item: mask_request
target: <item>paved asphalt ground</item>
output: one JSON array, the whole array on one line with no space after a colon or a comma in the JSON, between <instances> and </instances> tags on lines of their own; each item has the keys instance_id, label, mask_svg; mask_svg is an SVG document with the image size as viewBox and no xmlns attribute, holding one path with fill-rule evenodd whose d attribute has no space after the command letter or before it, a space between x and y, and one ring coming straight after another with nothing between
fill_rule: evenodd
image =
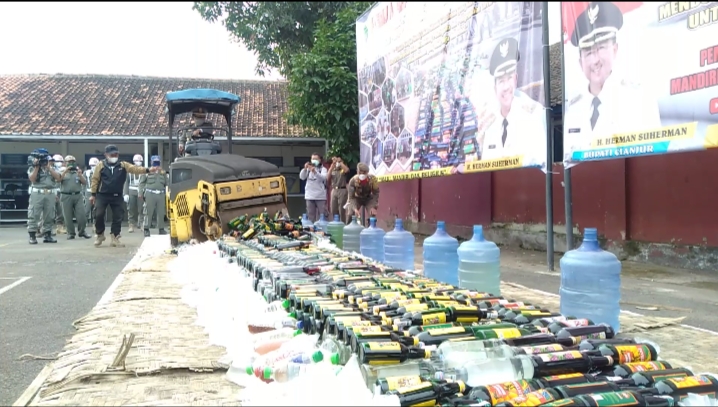
<instances>
[{"instance_id":1,"label":"paved asphalt ground","mask_svg":"<svg viewBox=\"0 0 718 407\"><path fill-rule=\"evenodd\" d=\"M0 405L11 405L26 389L46 364L47 360L18 360L21 355L30 354L37 356L53 355L62 350L66 342L74 333L72 322L88 313L97 303L123 268L128 263L143 240L142 233L129 234L123 226L123 240L126 248L111 248L107 239L99 249L93 246L92 239L66 240L66 235L55 236L59 243L30 246L27 242L27 235L25 227L1 227L0 232ZM8 290L3 289L22 281Z\"/></svg>"}]
</instances>

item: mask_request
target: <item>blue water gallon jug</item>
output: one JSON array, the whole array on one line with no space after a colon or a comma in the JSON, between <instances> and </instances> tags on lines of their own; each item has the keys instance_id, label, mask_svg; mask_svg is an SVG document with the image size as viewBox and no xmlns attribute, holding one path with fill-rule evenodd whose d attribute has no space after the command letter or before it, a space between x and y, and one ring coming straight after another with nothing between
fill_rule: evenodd
<instances>
[{"instance_id":1,"label":"blue water gallon jug","mask_svg":"<svg viewBox=\"0 0 718 407\"><path fill-rule=\"evenodd\" d=\"M500 295L500 250L496 244L484 238L483 229L481 225L474 225L472 239L464 242L458 248L459 267L458 268L459 286L463 288Z\"/></svg>"},{"instance_id":2,"label":"blue water gallon jug","mask_svg":"<svg viewBox=\"0 0 718 407\"><path fill-rule=\"evenodd\" d=\"M340 221L339 215L334 215L334 220L328 223L326 227L326 232L330 234L330 241L336 245L338 249L343 249L343 231L345 224Z\"/></svg>"},{"instance_id":3,"label":"blue water gallon jug","mask_svg":"<svg viewBox=\"0 0 718 407\"><path fill-rule=\"evenodd\" d=\"M444 221L438 221L436 230L434 234L423 241L423 262L424 276L442 282L456 286L459 284L458 273L459 260L457 251L459 246L457 239L450 236L446 231Z\"/></svg>"},{"instance_id":4,"label":"blue water gallon jug","mask_svg":"<svg viewBox=\"0 0 718 407\"><path fill-rule=\"evenodd\" d=\"M415 240L414 236L403 228L403 223L402 219L396 219L395 228L391 231L385 234L384 241L385 264L391 267L406 270L414 270L414 246Z\"/></svg>"},{"instance_id":5,"label":"blue water gallon jug","mask_svg":"<svg viewBox=\"0 0 718 407\"><path fill-rule=\"evenodd\" d=\"M612 326L617 333L620 328L619 318L620 310L621 263L614 254L601 249L598 243L596 228L585 228L583 242L579 248L566 252L560 260L561 277L560 296L560 312L564 315L570 315L591 320L595 323L606 323Z\"/></svg>"},{"instance_id":6,"label":"blue water gallon jug","mask_svg":"<svg viewBox=\"0 0 718 407\"><path fill-rule=\"evenodd\" d=\"M301 223L303 228L312 227L313 225L313 224L308 218L305 212L302 216Z\"/></svg>"},{"instance_id":7,"label":"blue water gallon jug","mask_svg":"<svg viewBox=\"0 0 718 407\"><path fill-rule=\"evenodd\" d=\"M315 222L314 225L316 231L326 231L326 228L329 222L326 219L324 213L320 214L320 219Z\"/></svg>"},{"instance_id":8,"label":"blue water gallon jug","mask_svg":"<svg viewBox=\"0 0 718 407\"><path fill-rule=\"evenodd\" d=\"M376 217L370 217L370 226L361 231L360 236L360 244L361 254L366 257L368 257L378 262L384 262L385 258L384 253L384 241L385 231L382 229L376 226Z\"/></svg>"},{"instance_id":9,"label":"blue water gallon jug","mask_svg":"<svg viewBox=\"0 0 718 407\"><path fill-rule=\"evenodd\" d=\"M360 235L364 228L363 226L358 223L356 216L352 216L352 220L348 225L344 227L343 232L343 250L351 252L360 253Z\"/></svg>"}]
</instances>

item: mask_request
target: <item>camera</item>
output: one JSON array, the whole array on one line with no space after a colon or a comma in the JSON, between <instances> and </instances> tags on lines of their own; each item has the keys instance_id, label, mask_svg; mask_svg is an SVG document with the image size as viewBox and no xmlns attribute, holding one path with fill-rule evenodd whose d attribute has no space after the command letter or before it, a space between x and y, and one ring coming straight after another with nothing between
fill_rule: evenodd
<instances>
[{"instance_id":1,"label":"camera","mask_svg":"<svg viewBox=\"0 0 718 407\"><path fill-rule=\"evenodd\" d=\"M46 166L49 162L51 158L50 154L47 150L43 148L39 148L32 151L28 157L28 166L37 166L42 167ZM38 160L37 164L33 163L36 158Z\"/></svg>"}]
</instances>

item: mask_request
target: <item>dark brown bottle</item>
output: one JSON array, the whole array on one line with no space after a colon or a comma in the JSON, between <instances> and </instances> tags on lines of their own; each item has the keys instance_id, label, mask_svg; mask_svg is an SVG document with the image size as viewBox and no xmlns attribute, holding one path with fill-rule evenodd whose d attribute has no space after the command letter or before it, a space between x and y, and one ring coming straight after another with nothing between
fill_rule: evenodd
<instances>
[{"instance_id":1,"label":"dark brown bottle","mask_svg":"<svg viewBox=\"0 0 718 407\"><path fill-rule=\"evenodd\" d=\"M542 384L537 380L519 380L482 386L473 387L466 396L462 398L461 402L458 400L452 400L454 405L470 405L479 402L486 402L493 406L495 405L543 388Z\"/></svg>"},{"instance_id":2,"label":"dark brown bottle","mask_svg":"<svg viewBox=\"0 0 718 407\"><path fill-rule=\"evenodd\" d=\"M427 359L431 357L431 351L416 347L408 347L397 342L364 342L358 345L358 356L360 363L372 365L382 365L400 363L409 359Z\"/></svg>"},{"instance_id":3,"label":"dark brown bottle","mask_svg":"<svg viewBox=\"0 0 718 407\"><path fill-rule=\"evenodd\" d=\"M658 353L654 346L647 344L632 344L618 345L604 344L599 347L599 352L604 356L611 357L615 364L622 364L636 362L644 362L656 360Z\"/></svg>"},{"instance_id":4,"label":"dark brown bottle","mask_svg":"<svg viewBox=\"0 0 718 407\"><path fill-rule=\"evenodd\" d=\"M396 376L377 379L375 386L377 389L379 394L385 394L389 391L415 386L416 386L424 382L420 376L416 375L410 375L408 376Z\"/></svg>"},{"instance_id":5,"label":"dark brown bottle","mask_svg":"<svg viewBox=\"0 0 718 407\"><path fill-rule=\"evenodd\" d=\"M579 327L575 327L565 328L556 334L556 338L573 338L577 345L582 341L586 339L610 339L615 336L615 332L611 326L607 324L598 324L598 325Z\"/></svg>"},{"instance_id":6,"label":"dark brown bottle","mask_svg":"<svg viewBox=\"0 0 718 407\"><path fill-rule=\"evenodd\" d=\"M614 383L620 386L627 387L654 387L656 383L664 380L678 378L683 378L693 376L693 372L684 368L679 368L677 369L673 369L639 372L635 373L629 378L616 381Z\"/></svg>"},{"instance_id":7,"label":"dark brown bottle","mask_svg":"<svg viewBox=\"0 0 718 407\"><path fill-rule=\"evenodd\" d=\"M601 380L594 376L581 373L568 373L570 374L565 374L546 376L535 379L537 381L545 388L556 387L566 385L589 383L596 382Z\"/></svg>"},{"instance_id":8,"label":"dark brown bottle","mask_svg":"<svg viewBox=\"0 0 718 407\"><path fill-rule=\"evenodd\" d=\"M417 385L397 389L389 391L385 394L398 396L401 407L408 406L432 406L436 404L437 399L459 393L463 393L467 388L463 381L458 380L456 381L449 381L441 383L423 382Z\"/></svg>"},{"instance_id":9,"label":"dark brown bottle","mask_svg":"<svg viewBox=\"0 0 718 407\"><path fill-rule=\"evenodd\" d=\"M670 396L679 402L685 399L689 393L694 393L707 396L711 398L718 398L718 379L707 374L693 376L667 379L655 384L655 388L659 394Z\"/></svg>"},{"instance_id":10,"label":"dark brown bottle","mask_svg":"<svg viewBox=\"0 0 718 407\"><path fill-rule=\"evenodd\" d=\"M630 377L633 373L640 372L660 370L673 369L672 365L664 361L651 361L647 362L637 362L617 365L613 367L609 374L611 376L625 378Z\"/></svg>"},{"instance_id":11,"label":"dark brown bottle","mask_svg":"<svg viewBox=\"0 0 718 407\"><path fill-rule=\"evenodd\" d=\"M600 407L632 407L637 406L660 407L671 407L675 405L675 401L669 397L663 397L645 394L635 391L620 391L618 392L602 393L583 395L541 404L542 407L575 406Z\"/></svg>"},{"instance_id":12,"label":"dark brown bottle","mask_svg":"<svg viewBox=\"0 0 718 407\"><path fill-rule=\"evenodd\" d=\"M628 338L614 338L610 339L586 339L582 341L579 345L579 351L589 351L598 350L601 345L608 344L615 345L632 344L636 343L634 339Z\"/></svg>"}]
</instances>

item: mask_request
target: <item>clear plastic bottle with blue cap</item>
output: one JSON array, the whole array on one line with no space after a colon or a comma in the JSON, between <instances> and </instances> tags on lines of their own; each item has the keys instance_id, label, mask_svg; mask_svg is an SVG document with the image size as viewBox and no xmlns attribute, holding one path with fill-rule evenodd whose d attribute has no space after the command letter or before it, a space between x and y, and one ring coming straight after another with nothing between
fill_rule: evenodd
<instances>
[{"instance_id":1,"label":"clear plastic bottle with blue cap","mask_svg":"<svg viewBox=\"0 0 718 407\"><path fill-rule=\"evenodd\" d=\"M340 221L339 215L334 215L334 220L328 223L326 231L330 234L330 241L336 245L338 249L343 249L343 231L345 224Z\"/></svg>"},{"instance_id":2,"label":"clear plastic bottle with blue cap","mask_svg":"<svg viewBox=\"0 0 718 407\"><path fill-rule=\"evenodd\" d=\"M326 231L326 228L329 222L327 222L324 213L320 214L320 219L318 220L314 223L314 227L316 231Z\"/></svg>"},{"instance_id":3,"label":"clear plastic bottle with blue cap","mask_svg":"<svg viewBox=\"0 0 718 407\"><path fill-rule=\"evenodd\" d=\"M343 250L350 252L360 253L360 235L364 228L361 224L358 223L356 216L352 216L351 221L348 225L343 228L343 239L342 237Z\"/></svg>"},{"instance_id":4,"label":"clear plastic bottle with blue cap","mask_svg":"<svg viewBox=\"0 0 718 407\"><path fill-rule=\"evenodd\" d=\"M414 236L403 228L403 219L397 218L395 222L395 228L391 231L385 234L384 239L384 247L385 257L384 264L391 267L406 270L414 270L414 246L415 240Z\"/></svg>"},{"instance_id":5,"label":"clear plastic bottle with blue cap","mask_svg":"<svg viewBox=\"0 0 718 407\"><path fill-rule=\"evenodd\" d=\"M458 274L459 260L457 251L459 247L458 240L448 234L446 230L444 221L438 221L436 230L434 234L423 241L423 268L424 276L445 283L458 286L459 282Z\"/></svg>"},{"instance_id":6,"label":"clear plastic bottle with blue cap","mask_svg":"<svg viewBox=\"0 0 718 407\"><path fill-rule=\"evenodd\" d=\"M463 288L500 295L500 250L496 244L485 239L482 225L474 225L472 239L464 242L459 246L458 251L459 264L458 268L459 286Z\"/></svg>"},{"instance_id":7,"label":"clear plastic bottle with blue cap","mask_svg":"<svg viewBox=\"0 0 718 407\"><path fill-rule=\"evenodd\" d=\"M620 328L619 317L620 311L621 263L614 254L603 250L599 247L597 228L585 228L582 245L576 249L566 252L560 261L561 276L560 297L560 312L564 315L575 315L592 320L597 324L607 322L617 333Z\"/></svg>"},{"instance_id":8,"label":"clear plastic bottle with blue cap","mask_svg":"<svg viewBox=\"0 0 718 407\"><path fill-rule=\"evenodd\" d=\"M314 226L312 222L309 220L306 213L305 212L302 216L301 223L303 228L312 227Z\"/></svg>"},{"instance_id":9,"label":"clear plastic bottle with blue cap","mask_svg":"<svg viewBox=\"0 0 718 407\"><path fill-rule=\"evenodd\" d=\"M378 262L384 262L384 237L386 233L383 229L376 226L376 217L370 217L370 226L362 231L360 235L360 249L363 256L368 257Z\"/></svg>"}]
</instances>

